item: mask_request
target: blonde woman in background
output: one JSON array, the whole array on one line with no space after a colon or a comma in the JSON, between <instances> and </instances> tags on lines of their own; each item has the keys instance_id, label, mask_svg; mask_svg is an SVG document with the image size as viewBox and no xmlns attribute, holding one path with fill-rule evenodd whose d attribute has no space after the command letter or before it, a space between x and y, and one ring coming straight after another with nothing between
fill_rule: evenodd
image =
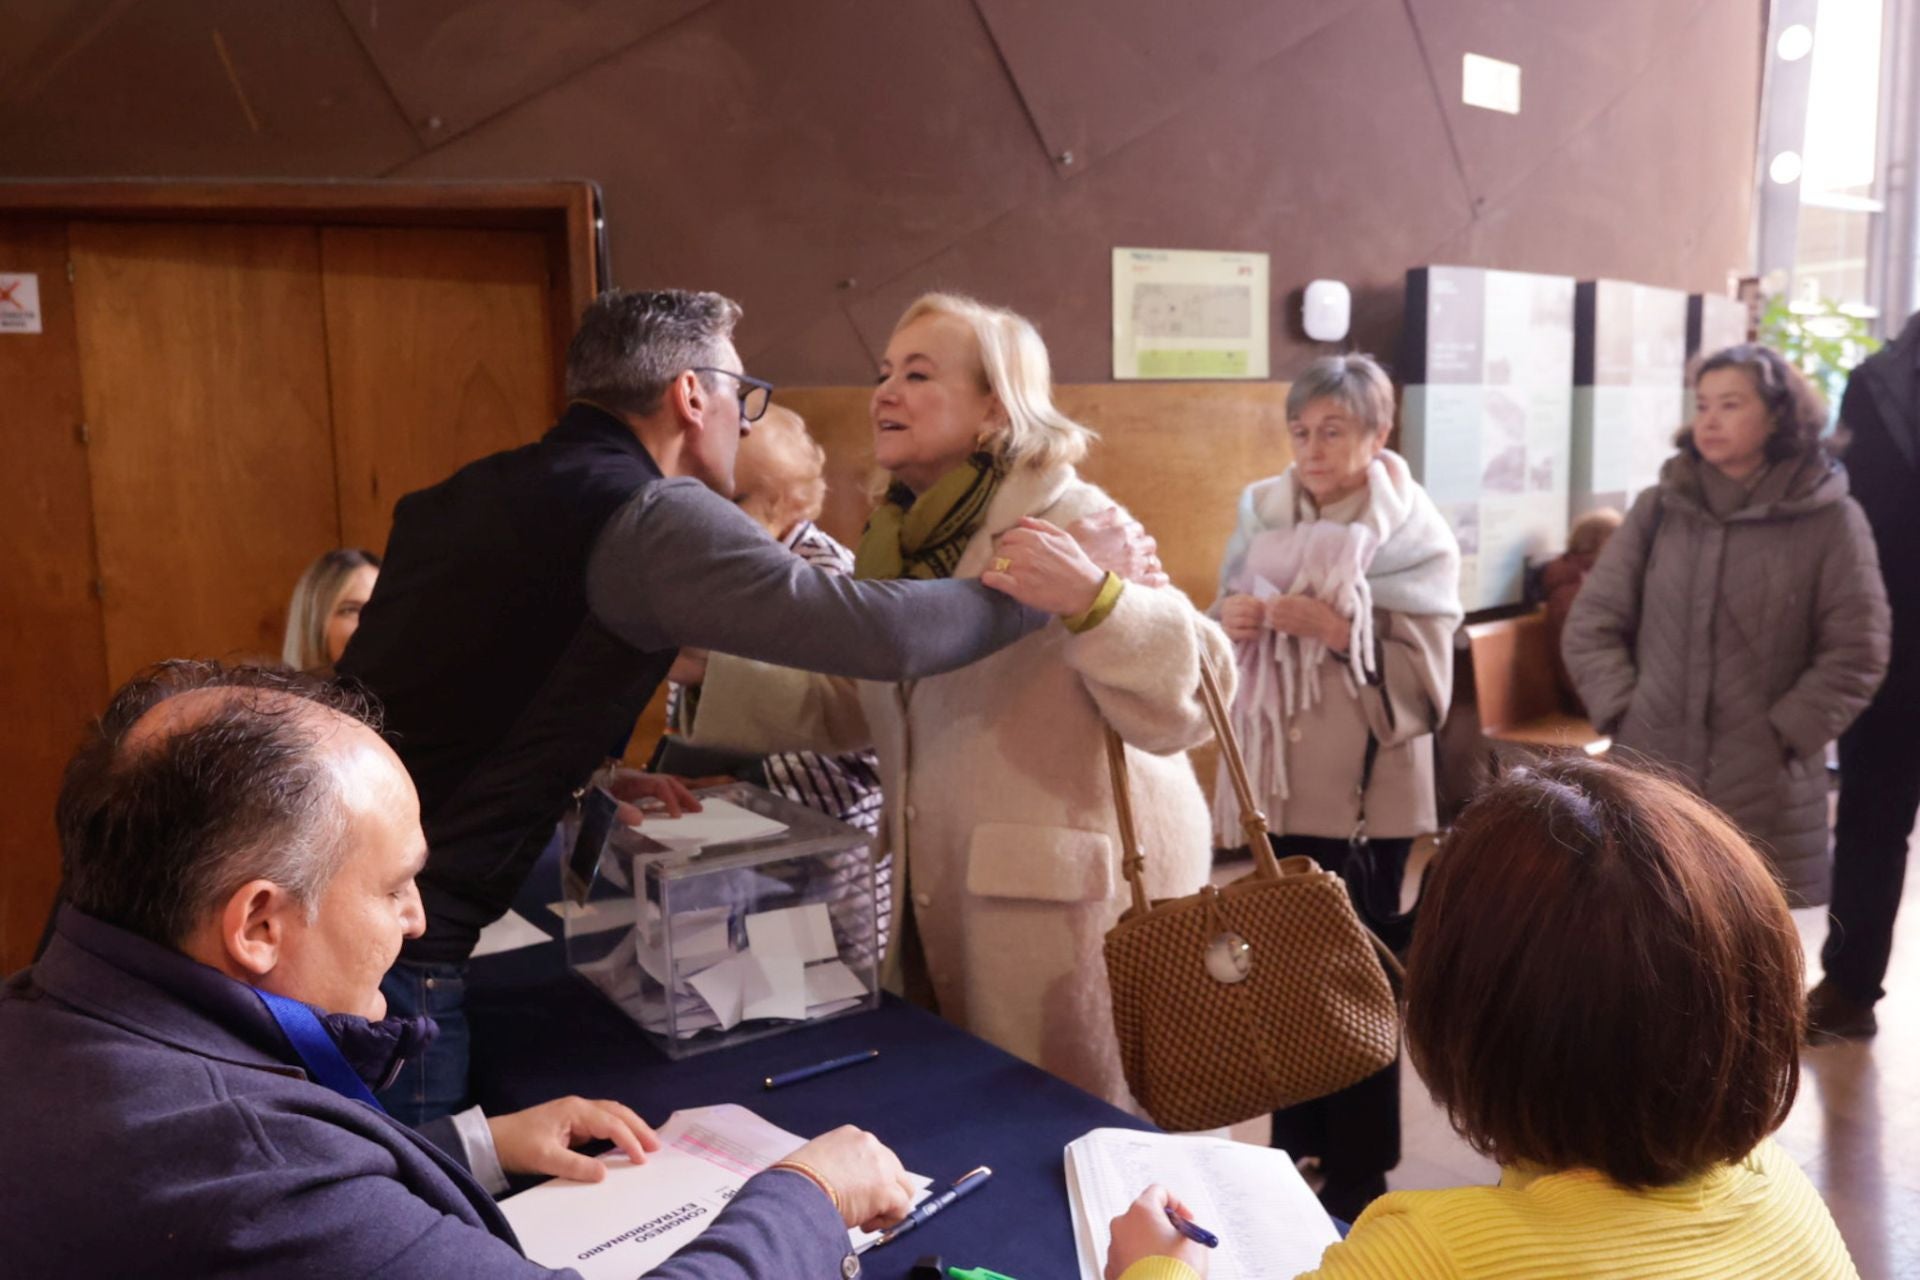
<instances>
[{"instance_id":1,"label":"blonde woman in background","mask_svg":"<svg viewBox=\"0 0 1920 1280\"><path fill-rule=\"evenodd\" d=\"M324 553L309 566L298 581L290 603L281 661L293 670L331 672L359 624L361 611L373 592L381 559L370 551L344 547Z\"/></svg>"},{"instance_id":2,"label":"blonde woman in background","mask_svg":"<svg viewBox=\"0 0 1920 1280\"><path fill-rule=\"evenodd\" d=\"M1103 733L1109 724L1123 737L1151 893L1158 898L1197 891L1210 869L1209 810L1184 753L1211 733L1198 691L1203 656L1230 680L1227 639L1174 588L1129 583L1094 566L1065 525L1125 526L1108 496L1076 475L1093 434L1053 406L1048 354L1032 324L1016 314L955 295L931 294L910 305L889 340L870 405L875 460L892 480L859 545L857 575L872 578L979 578L989 586L1042 591L1066 617L1001 652L953 673L904 684L833 682L714 656L695 728L698 739L754 749L877 747L886 797L885 842L896 857L890 986L935 1007L946 1018L1095 1094L1128 1105L1102 959L1102 940L1127 903ZM1163 583L1154 561L1139 576Z\"/></svg>"}]
</instances>

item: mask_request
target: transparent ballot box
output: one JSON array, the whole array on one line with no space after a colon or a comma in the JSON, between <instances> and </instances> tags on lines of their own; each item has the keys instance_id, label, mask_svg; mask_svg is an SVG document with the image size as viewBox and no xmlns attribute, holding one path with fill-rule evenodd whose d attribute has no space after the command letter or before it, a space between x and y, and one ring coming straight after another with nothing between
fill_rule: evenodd
<instances>
[{"instance_id":1,"label":"transparent ballot box","mask_svg":"<svg viewBox=\"0 0 1920 1280\"><path fill-rule=\"evenodd\" d=\"M616 822L612 798L590 789L567 823L567 855L561 867L565 946L569 968L628 1014L667 1055L678 1059L877 1005L880 955L875 871L866 833L750 783L733 783L697 792L704 811L672 821L650 814L638 829Z\"/></svg>"}]
</instances>

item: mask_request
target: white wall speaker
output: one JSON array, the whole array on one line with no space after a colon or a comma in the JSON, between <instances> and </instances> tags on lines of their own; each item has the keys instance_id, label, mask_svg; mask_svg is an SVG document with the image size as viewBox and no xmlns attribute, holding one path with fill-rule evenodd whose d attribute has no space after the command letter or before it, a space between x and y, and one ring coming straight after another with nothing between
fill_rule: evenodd
<instances>
[{"instance_id":1,"label":"white wall speaker","mask_svg":"<svg viewBox=\"0 0 1920 1280\"><path fill-rule=\"evenodd\" d=\"M1319 279L1311 282L1305 287L1303 305L1303 328L1310 339L1322 342L1337 342L1345 339L1349 331L1351 315L1351 293L1344 283L1335 280Z\"/></svg>"}]
</instances>

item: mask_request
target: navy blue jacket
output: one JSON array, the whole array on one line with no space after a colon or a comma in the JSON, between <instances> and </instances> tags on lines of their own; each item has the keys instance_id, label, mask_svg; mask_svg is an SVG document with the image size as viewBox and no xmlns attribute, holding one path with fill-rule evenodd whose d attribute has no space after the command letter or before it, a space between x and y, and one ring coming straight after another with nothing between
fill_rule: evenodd
<instances>
[{"instance_id":1,"label":"navy blue jacket","mask_svg":"<svg viewBox=\"0 0 1920 1280\"><path fill-rule=\"evenodd\" d=\"M561 1275L524 1259L501 1212L456 1157L383 1113L311 1082L254 990L184 956L64 907L43 959L0 987L0 1274L25 1277L271 1277L514 1280ZM850 1258L846 1231L820 1190L798 1174L771 1171L752 1179L704 1233L651 1276L667 1280L746 1280L750 1277L840 1277ZM327 1025L357 1068L374 1029L363 1020L328 1016Z\"/></svg>"}]
</instances>

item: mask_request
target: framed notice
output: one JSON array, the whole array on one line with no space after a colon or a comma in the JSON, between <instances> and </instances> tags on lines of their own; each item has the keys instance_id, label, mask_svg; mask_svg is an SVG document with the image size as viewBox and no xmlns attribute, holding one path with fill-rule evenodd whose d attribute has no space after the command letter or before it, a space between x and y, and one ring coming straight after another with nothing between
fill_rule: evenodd
<instances>
[{"instance_id":1,"label":"framed notice","mask_svg":"<svg viewBox=\"0 0 1920 1280\"><path fill-rule=\"evenodd\" d=\"M1455 532L1462 552L1461 599L1469 613L1521 601L1527 564L1563 550L1568 520L1575 283L1572 278L1462 267L1434 266L1409 270L1402 372L1405 382L1401 451Z\"/></svg>"},{"instance_id":2,"label":"framed notice","mask_svg":"<svg viewBox=\"0 0 1920 1280\"><path fill-rule=\"evenodd\" d=\"M1254 253L1117 248L1112 253L1113 291L1113 376L1117 379L1266 379L1269 375L1268 254Z\"/></svg>"}]
</instances>

